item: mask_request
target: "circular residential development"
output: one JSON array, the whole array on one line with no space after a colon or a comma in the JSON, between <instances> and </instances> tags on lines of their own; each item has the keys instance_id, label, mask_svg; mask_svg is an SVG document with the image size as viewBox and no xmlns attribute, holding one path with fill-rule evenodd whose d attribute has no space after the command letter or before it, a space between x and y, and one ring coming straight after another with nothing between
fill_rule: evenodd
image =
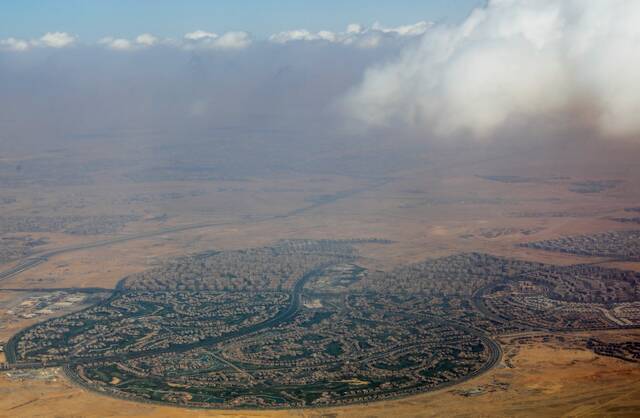
<instances>
[{"instance_id":1,"label":"circular residential development","mask_svg":"<svg viewBox=\"0 0 640 418\"><path fill-rule=\"evenodd\" d=\"M390 272L368 271L360 262L357 245L385 245L383 240L291 240L260 248L206 253L174 259L159 267L123 279L111 296L84 310L37 324L15 335L7 345L7 359L14 364L61 366L73 381L89 389L120 398L201 408L258 408L319 407L389 399L450 386L483 373L501 361L501 349L492 337L501 333L537 329L623 326L601 309L598 300L583 302L568 299L579 294L579 271L474 253L453 256L400 267ZM610 283L630 283L632 273L600 269ZM575 319L576 310L583 312L579 324ZM590 267L589 278L597 268Z\"/></svg>"}]
</instances>

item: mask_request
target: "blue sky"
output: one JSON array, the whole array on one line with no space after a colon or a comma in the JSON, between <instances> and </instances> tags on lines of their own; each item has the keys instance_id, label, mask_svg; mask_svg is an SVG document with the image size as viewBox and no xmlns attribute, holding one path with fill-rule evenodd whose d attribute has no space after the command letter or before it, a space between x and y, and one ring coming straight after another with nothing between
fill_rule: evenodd
<instances>
[{"instance_id":1,"label":"blue sky","mask_svg":"<svg viewBox=\"0 0 640 418\"><path fill-rule=\"evenodd\" d=\"M241 30L250 32L259 39L280 31L301 28L312 30L340 30L350 23L369 25L377 21L388 26L413 23L422 20L455 22L464 18L474 6L485 4L485 0L389 0L385 1L365 0L326 0L318 1L290 0L53 0L0 0L0 37L34 38L46 32L57 31L69 32L86 41L92 41L105 36L117 36L130 37L146 32L169 37L181 37L184 33L198 29L220 32L231 30Z\"/></svg>"}]
</instances>

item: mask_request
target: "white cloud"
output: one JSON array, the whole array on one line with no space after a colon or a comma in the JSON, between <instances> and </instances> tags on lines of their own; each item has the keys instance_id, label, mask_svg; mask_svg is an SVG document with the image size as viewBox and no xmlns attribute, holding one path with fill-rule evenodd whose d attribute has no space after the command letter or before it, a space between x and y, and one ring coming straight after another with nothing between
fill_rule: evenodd
<instances>
[{"instance_id":1,"label":"white cloud","mask_svg":"<svg viewBox=\"0 0 640 418\"><path fill-rule=\"evenodd\" d=\"M414 24L406 25L395 27L385 27L381 25L377 22L372 26L372 30L384 33L391 34L396 34L400 36L419 36L424 34L434 23L423 21L421 21Z\"/></svg>"},{"instance_id":2,"label":"white cloud","mask_svg":"<svg viewBox=\"0 0 640 418\"><path fill-rule=\"evenodd\" d=\"M162 44L170 44L170 41L166 40L161 41L158 37L148 33L145 33L138 36L133 40L125 38L106 37L99 40L98 43L109 49L116 51L129 51L138 50Z\"/></svg>"},{"instance_id":3,"label":"white cloud","mask_svg":"<svg viewBox=\"0 0 640 418\"><path fill-rule=\"evenodd\" d=\"M425 33L432 24L425 22L419 22L415 24L396 27L385 27L377 23L370 28L366 28L359 24L355 23L348 25L344 32L335 32L324 30L313 32L303 29L286 31L272 35L268 38L269 42L283 44L298 41L315 42L313 41L347 45L363 48L373 48L378 46L387 39L416 37ZM100 39L97 44L113 50L122 51L131 51L161 45L186 49L208 49L231 50L244 49L251 45L253 41L249 33L242 31L231 31L220 35L216 33L199 29L185 34L182 39L162 39L150 33L144 33L132 39L111 36ZM25 51L35 47L63 48L74 44L77 40L74 36L64 32L48 32L39 39L25 40L10 38L0 41L0 49L11 51Z\"/></svg>"},{"instance_id":4,"label":"white cloud","mask_svg":"<svg viewBox=\"0 0 640 418\"><path fill-rule=\"evenodd\" d=\"M338 40L338 36L334 33L330 31L319 31L316 35L318 38L327 41L331 42L335 42Z\"/></svg>"},{"instance_id":5,"label":"white cloud","mask_svg":"<svg viewBox=\"0 0 640 418\"><path fill-rule=\"evenodd\" d=\"M185 34L184 37L186 40L193 41L199 41L205 39L215 39L219 36L215 33L205 31L201 30L196 30L196 31Z\"/></svg>"},{"instance_id":6,"label":"white cloud","mask_svg":"<svg viewBox=\"0 0 640 418\"><path fill-rule=\"evenodd\" d=\"M594 124L604 135L625 136L640 134L640 50L640 2L629 0L492 0L486 7L477 9L458 26L437 26L428 30L418 45L408 46L397 61L368 70L361 85L352 91L344 101L351 116L366 126L400 125L443 136L469 133L478 138L489 137L502 127L514 123L529 124L542 118L574 115L578 108L597 114ZM393 28L398 35L420 32L423 28ZM378 31L389 30L378 26Z\"/></svg>"},{"instance_id":7,"label":"white cloud","mask_svg":"<svg viewBox=\"0 0 640 418\"><path fill-rule=\"evenodd\" d=\"M356 23L352 23L347 26L346 33L349 34L353 35L354 34L358 34L364 31L364 29L362 25Z\"/></svg>"},{"instance_id":8,"label":"white cloud","mask_svg":"<svg viewBox=\"0 0 640 418\"><path fill-rule=\"evenodd\" d=\"M270 36L269 41L276 43L283 44L296 41L319 41L319 40L331 42L340 42L340 35L330 31L325 31L325 30L314 33L304 29L298 29L296 30L285 31Z\"/></svg>"},{"instance_id":9,"label":"white cloud","mask_svg":"<svg viewBox=\"0 0 640 418\"><path fill-rule=\"evenodd\" d=\"M42 36L39 40L39 44L49 47L54 48L61 48L69 46L75 42L75 37L65 32L49 32Z\"/></svg>"},{"instance_id":10,"label":"white cloud","mask_svg":"<svg viewBox=\"0 0 640 418\"><path fill-rule=\"evenodd\" d=\"M152 46L158 43L158 38L153 35L148 33L144 33L136 37L136 43L140 45L148 47L148 46Z\"/></svg>"},{"instance_id":11,"label":"white cloud","mask_svg":"<svg viewBox=\"0 0 640 418\"><path fill-rule=\"evenodd\" d=\"M235 31L227 32L221 35L211 32L207 32L202 30L198 30L184 35L184 40L182 47L186 49L216 49L225 50L244 49L251 45L252 41L251 37L247 32L239 31Z\"/></svg>"},{"instance_id":12,"label":"white cloud","mask_svg":"<svg viewBox=\"0 0 640 418\"><path fill-rule=\"evenodd\" d=\"M49 32L37 39L27 40L11 37L0 41L0 50L13 51L20 52L29 50L34 47L50 48L54 48L58 49L70 46L74 44L76 40L74 36L64 32Z\"/></svg>"},{"instance_id":13,"label":"white cloud","mask_svg":"<svg viewBox=\"0 0 640 418\"><path fill-rule=\"evenodd\" d=\"M146 33L138 36L133 40L125 38L118 38L110 37L102 38L98 43L110 49L118 51L132 51L161 45L169 47L181 48L189 50L194 49L216 49L225 50L242 49L248 47L252 42L250 35L245 32L236 31L232 32L227 32L220 36L214 33L201 30L196 31L185 34L182 40L165 39L161 39L151 34Z\"/></svg>"},{"instance_id":14,"label":"white cloud","mask_svg":"<svg viewBox=\"0 0 640 418\"><path fill-rule=\"evenodd\" d=\"M11 38L0 40L0 50L17 51L24 51L28 50L31 46L29 42L24 40L18 39L11 37Z\"/></svg>"},{"instance_id":15,"label":"white cloud","mask_svg":"<svg viewBox=\"0 0 640 418\"><path fill-rule=\"evenodd\" d=\"M379 46L385 39L389 39L407 37L416 37L424 34L433 24L423 21L415 24L390 28L384 27L377 23L370 28L366 28L357 23L349 24L344 32L336 32L326 31L312 32L305 29L300 29L281 32L270 36L269 41L274 43L283 44L291 42L299 42L304 41L308 42L319 41L349 45L364 48L373 48Z\"/></svg>"},{"instance_id":16,"label":"white cloud","mask_svg":"<svg viewBox=\"0 0 640 418\"><path fill-rule=\"evenodd\" d=\"M103 45L110 49L118 51L129 51L135 49L134 43L127 39L121 38L106 37L101 39L98 43Z\"/></svg>"},{"instance_id":17,"label":"white cloud","mask_svg":"<svg viewBox=\"0 0 640 418\"><path fill-rule=\"evenodd\" d=\"M247 32L237 31L225 33L214 41L214 46L219 49L242 49L248 47L252 42L250 37Z\"/></svg>"},{"instance_id":18,"label":"white cloud","mask_svg":"<svg viewBox=\"0 0 640 418\"><path fill-rule=\"evenodd\" d=\"M286 43L288 42L305 40L307 41L319 39L313 34L309 30L300 29L298 30L293 30L281 32L270 36L269 41L276 43Z\"/></svg>"}]
</instances>

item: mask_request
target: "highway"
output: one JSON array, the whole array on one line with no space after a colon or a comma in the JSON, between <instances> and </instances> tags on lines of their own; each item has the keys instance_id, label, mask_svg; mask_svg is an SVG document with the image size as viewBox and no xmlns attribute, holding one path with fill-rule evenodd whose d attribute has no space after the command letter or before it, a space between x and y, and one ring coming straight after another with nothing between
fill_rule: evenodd
<instances>
[{"instance_id":1,"label":"highway","mask_svg":"<svg viewBox=\"0 0 640 418\"><path fill-rule=\"evenodd\" d=\"M7 362L3 367L7 369L40 368L45 367L62 366L71 379L82 386L93 389L72 373L75 365L101 360L107 361L111 360L120 361L127 359L158 355L170 352L184 352L202 346L212 346L277 326L294 318L300 309L303 289L308 282L328 266L319 267L299 278L292 288L288 305L273 317L254 325L240 329L222 336L208 338L192 343L135 353L95 358L97 357L74 358L67 361L49 362L45 364L29 362L17 362L15 347L17 340L24 330L13 336L5 345L5 354ZM173 233L203 228L236 224L239 222L207 222L182 225L143 233L123 236L89 243L66 247L40 253L23 260L15 266L0 273L0 282L14 277L25 271L37 266L58 255L106 246ZM455 385L485 373L499 363L502 357L502 350L499 344L487 336L484 332L455 323L439 317L440 321L451 324L480 339L489 351L489 359L478 369L459 379L444 383L429 390L436 390ZM385 184L387 181L337 196L333 199L291 211L287 213L251 221L255 223L295 216L307 211ZM121 286L117 286L109 300L125 291Z\"/></svg>"},{"instance_id":2,"label":"highway","mask_svg":"<svg viewBox=\"0 0 640 418\"><path fill-rule=\"evenodd\" d=\"M65 247L36 254L21 261L16 266L0 272L0 282L16 276L21 273L47 261L51 258L55 256L67 253L113 245L130 241L154 237L163 235L191 230L217 226L236 225L244 221L236 220L235 221L215 222L206 222L186 224L143 233L121 236L94 242ZM344 191L322 201L288 211L284 213L246 221L243 223L257 223L280 220L300 215L311 210L334 203L340 200L347 199L361 193L375 189L389 183L392 179L377 179L369 185L364 187Z\"/></svg>"},{"instance_id":3,"label":"highway","mask_svg":"<svg viewBox=\"0 0 640 418\"><path fill-rule=\"evenodd\" d=\"M64 247L57 249L36 254L23 260L17 265L4 271L0 272L0 281L6 280L49 260L52 257L67 253L107 246L118 244L130 241L137 240L179 232L216 226L232 225L238 222L228 222L214 222L187 224L180 226L173 227L142 233L117 237L73 246Z\"/></svg>"}]
</instances>

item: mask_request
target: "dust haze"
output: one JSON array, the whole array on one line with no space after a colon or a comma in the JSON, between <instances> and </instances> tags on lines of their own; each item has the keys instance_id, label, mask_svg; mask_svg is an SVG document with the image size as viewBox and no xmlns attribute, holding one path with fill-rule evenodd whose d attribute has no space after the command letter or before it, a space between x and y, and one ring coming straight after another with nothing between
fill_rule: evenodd
<instances>
[{"instance_id":1,"label":"dust haze","mask_svg":"<svg viewBox=\"0 0 640 418\"><path fill-rule=\"evenodd\" d=\"M457 22L419 20L397 26L352 24L334 31L295 27L260 38L243 28L220 32L198 27L175 39L151 32L89 40L57 29L32 37L0 39L0 394L0 416L184 416L470 416L634 416L640 407L640 143L640 84L640 2L618 0L492 0Z\"/></svg>"},{"instance_id":2,"label":"dust haze","mask_svg":"<svg viewBox=\"0 0 640 418\"><path fill-rule=\"evenodd\" d=\"M366 126L392 126L412 129L450 139L456 135L467 135L487 141L504 127L535 128L551 124L572 124L577 117L585 127L606 138L635 139L640 132L640 124L636 116L640 107L640 100L637 94L640 63L638 57L640 5L627 1L539 1L493 0L486 7L475 9L465 21L457 25L437 25L426 34L418 45L407 47L399 58L367 70L363 82L353 89L345 101L345 110Z\"/></svg>"}]
</instances>

